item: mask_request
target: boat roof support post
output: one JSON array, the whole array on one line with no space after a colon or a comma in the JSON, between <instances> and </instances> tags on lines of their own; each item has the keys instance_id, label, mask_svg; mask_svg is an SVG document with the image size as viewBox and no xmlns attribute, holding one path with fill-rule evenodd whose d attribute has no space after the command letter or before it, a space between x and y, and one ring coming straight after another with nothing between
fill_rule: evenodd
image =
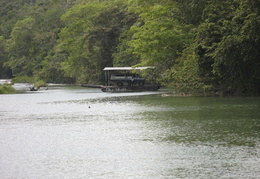
<instances>
[{"instance_id":1,"label":"boat roof support post","mask_svg":"<svg viewBox=\"0 0 260 179\"><path fill-rule=\"evenodd\" d=\"M110 71L105 71L105 86L110 86L109 72Z\"/></svg>"},{"instance_id":2,"label":"boat roof support post","mask_svg":"<svg viewBox=\"0 0 260 179\"><path fill-rule=\"evenodd\" d=\"M106 87L108 82L107 79L107 72L105 70L105 77L104 75L105 79L105 85Z\"/></svg>"}]
</instances>

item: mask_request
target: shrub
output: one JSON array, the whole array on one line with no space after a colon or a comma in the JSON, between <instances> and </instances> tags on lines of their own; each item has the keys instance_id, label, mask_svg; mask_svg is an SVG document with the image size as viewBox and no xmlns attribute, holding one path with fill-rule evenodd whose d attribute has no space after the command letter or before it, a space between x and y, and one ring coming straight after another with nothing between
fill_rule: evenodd
<instances>
[{"instance_id":1,"label":"shrub","mask_svg":"<svg viewBox=\"0 0 260 179\"><path fill-rule=\"evenodd\" d=\"M35 84L34 82L34 87L46 87L47 85L45 81L41 80L37 81Z\"/></svg>"},{"instance_id":2,"label":"shrub","mask_svg":"<svg viewBox=\"0 0 260 179\"><path fill-rule=\"evenodd\" d=\"M3 84L5 85L0 85L0 94L4 94L15 93L15 89L10 85L9 85Z\"/></svg>"}]
</instances>

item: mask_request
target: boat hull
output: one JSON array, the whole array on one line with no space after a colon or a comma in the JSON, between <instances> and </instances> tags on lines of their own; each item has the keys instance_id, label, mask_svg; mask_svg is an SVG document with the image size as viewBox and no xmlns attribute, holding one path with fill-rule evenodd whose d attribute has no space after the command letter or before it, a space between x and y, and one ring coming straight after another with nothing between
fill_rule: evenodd
<instances>
[{"instance_id":1,"label":"boat hull","mask_svg":"<svg viewBox=\"0 0 260 179\"><path fill-rule=\"evenodd\" d=\"M143 86L119 86L121 87L117 86L102 86L101 89L103 92L135 92L152 91L159 91L157 90L161 87L157 85L145 85Z\"/></svg>"}]
</instances>

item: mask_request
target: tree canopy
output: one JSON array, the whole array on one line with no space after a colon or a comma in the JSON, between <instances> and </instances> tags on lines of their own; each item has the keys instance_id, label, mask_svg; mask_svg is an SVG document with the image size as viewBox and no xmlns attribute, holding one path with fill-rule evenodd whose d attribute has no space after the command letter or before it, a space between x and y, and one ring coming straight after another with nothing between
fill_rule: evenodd
<instances>
[{"instance_id":1,"label":"tree canopy","mask_svg":"<svg viewBox=\"0 0 260 179\"><path fill-rule=\"evenodd\" d=\"M61 0L28 0L24 1L2 0L0 6L0 78L25 77L34 77L48 82L67 83L103 83L104 77L102 69L107 66L134 66L155 65L157 77L161 84L175 89L185 93L200 91L217 94L232 95L260 95L260 65L259 54L260 18L259 14L260 6L259 0L169 0L71 0L67 1Z\"/></svg>"}]
</instances>

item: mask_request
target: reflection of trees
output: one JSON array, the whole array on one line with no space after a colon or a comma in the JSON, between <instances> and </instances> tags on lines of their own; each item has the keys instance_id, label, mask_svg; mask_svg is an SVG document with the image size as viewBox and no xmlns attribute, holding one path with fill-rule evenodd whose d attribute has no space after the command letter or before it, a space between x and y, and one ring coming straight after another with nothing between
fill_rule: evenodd
<instances>
[{"instance_id":1,"label":"reflection of trees","mask_svg":"<svg viewBox=\"0 0 260 179\"><path fill-rule=\"evenodd\" d=\"M201 143L210 145L213 143L223 145L238 145L255 146L258 139L258 132L257 127L259 124L257 110L257 101L252 98L247 99L241 98L219 98L191 97L153 97L149 100L139 101L143 106L148 106L152 109L141 113L147 121L148 128L152 128L150 134L154 139L167 142L171 142L197 144Z\"/></svg>"}]
</instances>

